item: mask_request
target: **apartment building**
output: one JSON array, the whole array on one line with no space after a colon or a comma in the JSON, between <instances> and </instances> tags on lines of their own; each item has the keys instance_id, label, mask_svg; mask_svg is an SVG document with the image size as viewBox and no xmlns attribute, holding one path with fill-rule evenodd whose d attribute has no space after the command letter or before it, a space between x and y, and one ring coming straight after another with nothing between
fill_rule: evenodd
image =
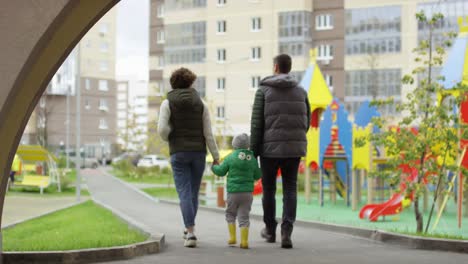
<instances>
[{"instance_id":1,"label":"apartment building","mask_svg":"<svg viewBox=\"0 0 468 264\"><path fill-rule=\"evenodd\" d=\"M118 78L120 79L117 83L117 142L122 150L145 151L147 143L148 135L148 83L146 80L137 80L133 78Z\"/></svg>"},{"instance_id":2,"label":"apartment building","mask_svg":"<svg viewBox=\"0 0 468 264\"><path fill-rule=\"evenodd\" d=\"M255 93L261 79L272 74L272 60L279 53L289 53L293 58L293 73L299 81L309 62L309 50L312 46L312 8L313 4L311 0L297 0L285 1L275 0L253 1L213 0L200 0L178 1L174 0L158 1L153 0L151 16L152 24L150 32L150 94L163 97L170 88L168 80L173 70L182 66L190 68L197 74L198 78L194 86L205 99L213 116L215 134L220 135L231 135L243 132L249 132L251 109ZM158 10L163 5L163 20L157 20ZM158 108L149 109L156 112L150 115L156 116Z\"/></svg>"},{"instance_id":3,"label":"apartment building","mask_svg":"<svg viewBox=\"0 0 468 264\"><path fill-rule=\"evenodd\" d=\"M80 110L81 114L81 140L83 148L87 156L100 158L105 157L110 159L116 142L116 105L117 97L115 77L115 50L116 16L114 8L93 26L66 60L53 77L28 124L22 143L29 144L42 144L53 150L65 149L67 140L67 124L69 133L68 140L71 148L74 148L76 133L76 92L79 87L81 94Z\"/></svg>"},{"instance_id":4,"label":"apartment building","mask_svg":"<svg viewBox=\"0 0 468 264\"><path fill-rule=\"evenodd\" d=\"M434 37L436 41L441 41L444 37L442 33L452 31L458 32L457 16L468 16L468 2L461 0L448 0L444 1L430 0L382 0L378 1L358 0L345 0L345 40L346 44L345 69L346 73L345 84L345 100L348 111L354 113L363 100L393 96L396 102L403 100L407 92L414 88L413 86L401 86L401 77L411 72L416 66L412 50L417 47L419 40L428 36L428 28L418 24L415 14L423 9L428 16L438 11L444 15L444 21L436 26ZM382 110L383 114L393 116L398 115L393 107L389 106ZM435 69L436 75L441 69Z\"/></svg>"},{"instance_id":5,"label":"apartment building","mask_svg":"<svg viewBox=\"0 0 468 264\"><path fill-rule=\"evenodd\" d=\"M391 97L398 103L413 86L402 87L400 78L416 67L412 53L421 38L428 35L428 30L416 22L415 13L423 9L429 15L434 12L442 12L445 16L444 22L437 26L435 37L443 39L442 33L451 30L458 31L456 17L468 14L467 1L459 0L381 0L377 1L359 0L294 0L290 1L268 0L244 1L222 0L189 0L185 1L167 0L153 0L151 17L157 26L151 26L150 43L150 92L157 98L163 98L169 88L168 78L173 70L181 66L190 67L199 77L195 86L210 106L217 135L229 135L249 131L250 111L255 91L261 78L271 74L272 58L279 53L289 53L293 58L293 73L299 81L309 62L309 48L318 48L317 61L334 96L344 102L349 113L353 115L363 101ZM394 116L398 114L392 105L380 110L383 115ZM158 107L150 108L150 114L156 118Z\"/></svg>"}]
</instances>

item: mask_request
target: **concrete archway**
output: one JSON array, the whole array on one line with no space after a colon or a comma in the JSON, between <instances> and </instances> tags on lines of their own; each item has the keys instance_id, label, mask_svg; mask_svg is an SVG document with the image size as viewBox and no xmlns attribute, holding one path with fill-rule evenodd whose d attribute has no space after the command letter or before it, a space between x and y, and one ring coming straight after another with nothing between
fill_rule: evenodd
<instances>
[{"instance_id":1,"label":"concrete archway","mask_svg":"<svg viewBox=\"0 0 468 264\"><path fill-rule=\"evenodd\" d=\"M12 161L23 132L31 114L41 95L55 72L86 32L108 11L120 0L29 0L27 1L3 1L0 19L0 35L2 40L0 46L0 104L0 219L2 214L7 182Z\"/></svg>"}]
</instances>

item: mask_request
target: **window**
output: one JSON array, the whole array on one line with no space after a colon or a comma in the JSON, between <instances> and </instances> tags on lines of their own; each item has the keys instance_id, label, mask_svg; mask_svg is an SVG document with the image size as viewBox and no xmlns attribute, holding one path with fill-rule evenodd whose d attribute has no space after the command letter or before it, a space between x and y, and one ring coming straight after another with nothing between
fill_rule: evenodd
<instances>
[{"instance_id":1,"label":"window","mask_svg":"<svg viewBox=\"0 0 468 264\"><path fill-rule=\"evenodd\" d=\"M251 59L253 60L257 60L261 59L261 47L253 47L251 50Z\"/></svg>"},{"instance_id":2,"label":"window","mask_svg":"<svg viewBox=\"0 0 468 264\"><path fill-rule=\"evenodd\" d=\"M367 8L359 8L346 10L345 20L346 44L346 55L375 53L379 54L400 52L401 46L401 30L402 10L401 6L396 5L394 6L386 6ZM424 30L418 29L418 38L421 34ZM316 18L317 27L321 21ZM430 13L432 11L432 5Z\"/></svg>"},{"instance_id":3,"label":"window","mask_svg":"<svg viewBox=\"0 0 468 264\"><path fill-rule=\"evenodd\" d=\"M175 64L179 65L187 63L204 63L206 60L206 21L198 21L198 22L171 24L166 24L164 29L166 33L165 45L164 49L165 63L166 65ZM166 7L168 5L166 1Z\"/></svg>"},{"instance_id":4,"label":"window","mask_svg":"<svg viewBox=\"0 0 468 264\"><path fill-rule=\"evenodd\" d=\"M91 88L90 79L86 78L85 81L85 88L86 90L90 90Z\"/></svg>"},{"instance_id":5,"label":"window","mask_svg":"<svg viewBox=\"0 0 468 264\"><path fill-rule=\"evenodd\" d=\"M108 125L106 120L104 119L100 119L99 124L99 129L105 130L108 129Z\"/></svg>"},{"instance_id":6,"label":"window","mask_svg":"<svg viewBox=\"0 0 468 264\"><path fill-rule=\"evenodd\" d=\"M217 114L216 118L219 119L224 119L225 117L225 107L223 106L218 106L217 109Z\"/></svg>"},{"instance_id":7,"label":"window","mask_svg":"<svg viewBox=\"0 0 468 264\"><path fill-rule=\"evenodd\" d=\"M326 30L333 29L333 17L329 14L322 14L324 15L320 15L316 16L316 22L315 20L316 26L316 30Z\"/></svg>"},{"instance_id":8,"label":"window","mask_svg":"<svg viewBox=\"0 0 468 264\"><path fill-rule=\"evenodd\" d=\"M251 89L257 89L260 85L261 77L259 76L252 76L251 79Z\"/></svg>"},{"instance_id":9,"label":"window","mask_svg":"<svg viewBox=\"0 0 468 264\"><path fill-rule=\"evenodd\" d=\"M262 27L261 22L261 18L259 17L254 17L256 18L252 18L251 23L252 21L251 27L251 31L260 31Z\"/></svg>"},{"instance_id":10,"label":"window","mask_svg":"<svg viewBox=\"0 0 468 264\"><path fill-rule=\"evenodd\" d=\"M164 57L162 56L157 56L157 64L158 62L157 67L158 69L162 69L163 68L165 64Z\"/></svg>"},{"instance_id":11,"label":"window","mask_svg":"<svg viewBox=\"0 0 468 264\"><path fill-rule=\"evenodd\" d=\"M162 44L165 43L165 35L163 30L158 30L157 33L157 42L158 44Z\"/></svg>"},{"instance_id":12,"label":"window","mask_svg":"<svg viewBox=\"0 0 468 264\"><path fill-rule=\"evenodd\" d=\"M87 110L91 109L91 107L89 99L86 99L85 102L85 109Z\"/></svg>"},{"instance_id":13,"label":"window","mask_svg":"<svg viewBox=\"0 0 468 264\"><path fill-rule=\"evenodd\" d=\"M329 89L331 90L329 91L333 91L333 76L329 75L325 75L325 80Z\"/></svg>"},{"instance_id":14,"label":"window","mask_svg":"<svg viewBox=\"0 0 468 264\"><path fill-rule=\"evenodd\" d=\"M101 61L100 66L100 71L105 72L106 70L107 72L109 68L108 61Z\"/></svg>"},{"instance_id":15,"label":"window","mask_svg":"<svg viewBox=\"0 0 468 264\"><path fill-rule=\"evenodd\" d=\"M217 61L220 62L225 62L226 60L226 50L224 49L218 49L217 52Z\"/></svg>"},{"instance_id":16,"label":"window","mask_svg":"<svg viewBox=\"0 0 468 264\"><path fill-rule=\"evenodd\" d=\"M292 56L307 56L308 52L312 46L312 32L311 25L312 13L304 11L290 11L286 12L280 12L278 19L278 47L279 53L286 53Z\"/></svg>"},{"instance_id":17,"label":"window","mask_svg":"<svg viewBox=\"0 0 468 264\"><path fill-rule=\"evenodd\" d=\"M109 50L109 44L106 42L102 42L100 46L100 51L103 52L108 52Z\"/></svg>"},{"instance_id":18,"label":"window","mask_svg":"<svg viewBox=\"0 0 468 264\"><path fill-rule=\"evenodd\" d=\"M107 23L103 23L99 25L101 26L100 27L99 32L103 35L108 33L109 29L108 25Z\"/></svg>"},{"instance_id":19,"label":"window","mask_svg":"<svg viewBox=\"0 0 468 264\"><path fill-rule=\"evenodd\" d=\"M217 5L218 7L226 5L227 1L228 0L217 0Z\"/></svg>"},{"instance_id":20,"label":"window","mask_svg":"<svg viewBox=\"0 0 468 264\"><path fill-rule=\"evenodd\" d=\"M164 16L164 5L163 3L159 3L157 7L157 17L159 18L163 18Z\"/></svg>"},{"instance_id":21,"label":"window","mask_svg":"<svg viewBox=\"0 0 468 264\"><path fill-rule=\"evenodd\" d=\"M99 80L98 90L99 89L101 91L107 91L109 90L108 85L108 80Z\"/></svg>"},{"instance_id":22,"label":"window","mask_svg":"<svg viewBox=\"0 0 468 264\"><path fill-rule=\"evenodd\" d=\"M217 21L217 33L219 34L226 33L226 21L224 20L220 20L222 21Z\"/></svg>"},{"instance_id":23,"label":"window","mask_svg":"<svg viewBox=\"0 0 468 264\"><path fill-rule=\"evenodd\" d=\"M222 77L223 78L217 78L217 87L216 91L221 92L223 92L225 90L226 84L226 78Z\"/></svg>"},{"instance_id":24,"label":"window","mask_svg":"<svg viewBox=\"0 0 468 264\"><path fill-rule=\"evenodd\" d=\"M106 111L110 110L109 109L108 107L107 100L105 99L99 99L99 110Z\"/></svg>"},{"instance_id":25,"label":"window","mask_svg":"<svg viewBox=\"0 0 468 264\"><path fill-rule=\"evenodd\" d=\"M333 46L331 45L320 45L318 48L318 55L317 60L329 60L333 59Z\"/></svg>"}]
</instances>

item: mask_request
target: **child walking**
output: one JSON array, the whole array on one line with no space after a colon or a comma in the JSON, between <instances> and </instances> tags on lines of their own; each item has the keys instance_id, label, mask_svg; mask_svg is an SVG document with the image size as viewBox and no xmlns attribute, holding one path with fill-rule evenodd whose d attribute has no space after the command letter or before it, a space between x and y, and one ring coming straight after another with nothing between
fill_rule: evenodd
<instances>
[{"instance_id":1,"label":"child walking","mask_svg":"<svg viewBox=\"0 0 468 264\"><path fill-rule=\"evenodd\" d=\"M244 249L248 249L248 239L250 222L249 218L253 197L254 181L261 178L261 171L252 151L249 150L250 144L250 140L248 134L241 134L233 138L232 145L234 149L233 153L226 157L222 164L213 166L212 171L219 176L225 176L228 172L227 181L227 199L226 220L228 224L228 228L230 237L228 241L229 246L237 243L236 238L236 218L238 219L241 236L241 240L240 247Z\"/></svg>"}]
</instances>

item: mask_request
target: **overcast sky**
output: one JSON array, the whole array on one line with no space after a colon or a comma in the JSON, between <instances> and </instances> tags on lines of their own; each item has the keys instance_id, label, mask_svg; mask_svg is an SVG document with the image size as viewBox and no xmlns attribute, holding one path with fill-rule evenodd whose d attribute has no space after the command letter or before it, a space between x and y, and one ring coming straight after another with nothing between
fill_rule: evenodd
<instances>
[{"instance_id":1,"label":"overcast sky","mask_svg":"<svg viewBox=\"0 0 468 264\"><path fill-rule=\"evenodd\" d=\"M117 77L124 76L134 76L139 79L148 79L148 62L149 52L148 48L149 44L148 36L149 32L149 0L122 0L117 6L117 17L116 56L116 73Z\"/></svg>"}]
</instances>

